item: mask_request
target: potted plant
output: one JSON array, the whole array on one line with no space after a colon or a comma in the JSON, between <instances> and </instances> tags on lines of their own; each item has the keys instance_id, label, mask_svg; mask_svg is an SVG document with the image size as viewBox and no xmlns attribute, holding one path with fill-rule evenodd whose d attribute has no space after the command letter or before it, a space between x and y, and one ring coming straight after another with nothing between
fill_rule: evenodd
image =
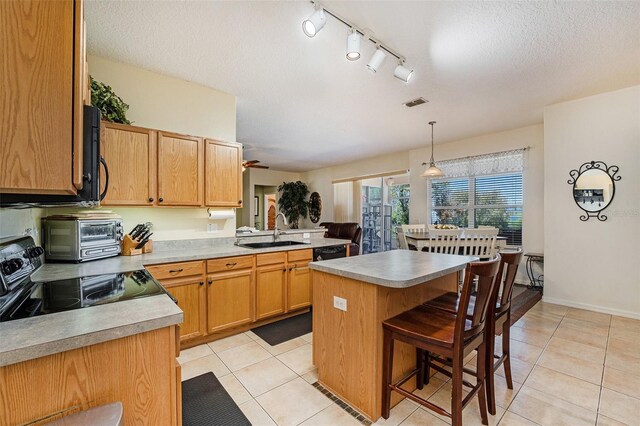
<instances>
[{"instance_id":1,"label":"potted plant","mask_svg":"<svg viewBox=\"0 0 640 426\"><path fill-rule=\"evenodd\" d=\"M285 216L289 222L290 227L293 229L298 229L300 217L306 218L308 213L308 203L306 200L309 190L306 183L299 181L295 182L283 182L278 188L280 195L278 202L280 210Z\"/></svg>"},{"instance_id":2,"label":"potted plant","mask_svg":"<svg viewBox=\"0 0 640 426\"><path fill-rule=\"evenodd\" d=\"M130 106L124 102L119 96L117 96L111 87L101 82L97 81L90 76L91 90L91 104L100 109L102 119L115 123L126 124L132 124L126 117L126 114Z\"/></svg>"}]
</instances>

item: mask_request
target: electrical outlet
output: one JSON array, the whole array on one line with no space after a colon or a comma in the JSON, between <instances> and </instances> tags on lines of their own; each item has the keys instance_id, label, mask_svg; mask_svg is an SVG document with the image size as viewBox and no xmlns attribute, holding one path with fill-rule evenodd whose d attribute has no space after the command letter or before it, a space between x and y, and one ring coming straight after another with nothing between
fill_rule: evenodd
<instances>
[{"instance_id":1,"label":"electrical outlet","mask_svg":"<svg viewBox=\"0 0 640 426\"><path fill-rule=\"evenodd\" d=\"M216 223L208 223L207 226L207 232L210 233L214 233L218 232L218 224Z\"/></svg>"},{"instance_id":2,"label":"electrical outlet","mask_svg":"<svg viewBox=\"0 0 640 426\"><path fill-rule=\"evenodd\" d=\"M333 300L333 304L334 308L347 312L347 301L346 299L335 296L334 296Z\"/></svg>"},{"instance_id":3,"label":"electrical outlet","mask_svg":"<svg viewBox=\"0 0 640 426\"><path fill-rule=\"evenodd\" d=\"M310 233L303 233L303 239L309 239L310 237Z\"/></svg>"}]
</instances>

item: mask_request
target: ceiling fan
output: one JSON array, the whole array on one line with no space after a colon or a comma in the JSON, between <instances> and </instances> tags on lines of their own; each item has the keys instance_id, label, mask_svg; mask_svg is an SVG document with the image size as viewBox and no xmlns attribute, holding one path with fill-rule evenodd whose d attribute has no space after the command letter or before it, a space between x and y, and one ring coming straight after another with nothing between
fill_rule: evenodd
<instances>
[{"instance_id":1,"label":"ceiling fan","mask_svg":"<svg viewBox=\"0 0 640 426\"><path fill-rule=\"evenodd\" d=\"M270 167L268 166L259 165L257 164L261 162L258 160L253 160L249 161L243 161L242 166L243 166L243 170L247 168L252 168L267 169Z\"/></svg>"}]
</instances>

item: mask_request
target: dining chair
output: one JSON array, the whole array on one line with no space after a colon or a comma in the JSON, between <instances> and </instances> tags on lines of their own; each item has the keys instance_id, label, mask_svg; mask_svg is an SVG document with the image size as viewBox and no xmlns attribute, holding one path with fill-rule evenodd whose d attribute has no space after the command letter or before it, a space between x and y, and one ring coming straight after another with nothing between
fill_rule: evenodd
<instances>
[{"instance_id":1,"label":"dining chair","mask_svg":"<svg viewBox=\"0 0 640 426\"><path fill-rule=\"evenodd\" d=\"M499 232L498 228L490 227L481 227L477 228L467 228L463 230L464 240L463 251L463 255L479 257L482 260L490 259L495 256L496 250L496 245L497 237Z\"/></svg>"},{"instance_id":2,"label":"dining chair","mask_svg":"<svg viewBox=\"0 0 640 426\"><path fill-rule=\"evenodd\" d=\"M463 231L461 229L447 230L435 230L429 230L429 238L426 242L426 244L422 249L422 251L445 254L459 254L460 238Z\"/></svg>"},{"instance_id":3,"label":"dining chair","mask_svg":"<svg viewBox=\"0 0 640 426\"><path fill-rule=\"evenodd\" d=\"M462 410L477 394L483 424L488 425L485 385L485 375L486 335L485 326L490 298L493 293L500 260L499 256L487 262L474 262L467 264L464 284L457 312L454 313L421 305L383 321L382 400L382 417L388 419L390 414L391 392L394 391L415 402L437 413L451 418L454 426L462 426ZM442 372L452 377L451 407L449 411L404 389L402 385L416 375L417 389L423 389L430 379L429 375L430 359L435 356L450 360L451 373L443 368ZM416 368L404 377L394 382L393 372L394 344L396 340L416 347ZM478 367L475 372L476 384L472 384L463 378L464 368L464 358L477 349ZM479 283L474 305L470 306L473 279L477 277ZM471 389L465 397L462 389L463 385ZM437 366L433 368L439 371Z\"/></svg>"},{"instance_id":4,"label":"dining chair","mask_svg":"<svg viewBox=\"0 0 640 426\"><path fill-rule=\"evenodd\" d=\"M501 258L493 293L490 300L487 325L486 348L487 355L484 369L486 373L486 388L489 414L496 414L495 381L495 373L499 367L503 365L508 389L513 389L510 361L510 338L511 316L511 304L513 288L518 268L523 256L522 247L515 250L500 252ZM458 312L461 298L456 292L450 292L423 304L430 308L452 313ZM502 355L495 355L495 340L497 335L502 335ZM469 310L475 305L475 298L472 294L469 304Z\"/></svg>"},{"instance_id":5,"label":"dining chair","mask_svg":"<svg viewBox=\"0 0 640 426\"><path fill-rule=\"evenodd\" d=\"M409 232L426 232L426 224L406 224L401 226L402 230L402 237L400 237L400 233L398 233L398 238L400 243L400 238L404 239L404 244L406 245L406 249L413 250L417 250L416 246L407 242L405 234Z\"/></svg>"},{"instance_id":6,"label":"dining chair","mask_svg":"<svg viewBox=\"0 0 640 426\"><path fill-rule=\"evenodd\" d=\"M405 234L404 233L402 227L397 227L396 229L396 233L397 243L398 249L404 250L408 250L409 249Z\"/></svg>"}]
</instances>

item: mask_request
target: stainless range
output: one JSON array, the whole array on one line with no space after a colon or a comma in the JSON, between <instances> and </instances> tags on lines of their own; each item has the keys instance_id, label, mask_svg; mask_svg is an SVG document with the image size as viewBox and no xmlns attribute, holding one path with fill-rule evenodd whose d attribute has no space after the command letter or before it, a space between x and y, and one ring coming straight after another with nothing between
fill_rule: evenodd
<instances>
[{"instance_id":1,"label":"stainless range","mask_svg":"<svg viewBox=\"0 0 640 426\"><path fill-rule=\"evenodd\" d=\"M33 282L30 277L42 264L43 249L35 244L30 236L0 240L0 322L8 321L116 302L157 295L165 294L172 298L161 285L144 269L127 272L107 274L41 282Z\"/></svg>"}]
</instances>

